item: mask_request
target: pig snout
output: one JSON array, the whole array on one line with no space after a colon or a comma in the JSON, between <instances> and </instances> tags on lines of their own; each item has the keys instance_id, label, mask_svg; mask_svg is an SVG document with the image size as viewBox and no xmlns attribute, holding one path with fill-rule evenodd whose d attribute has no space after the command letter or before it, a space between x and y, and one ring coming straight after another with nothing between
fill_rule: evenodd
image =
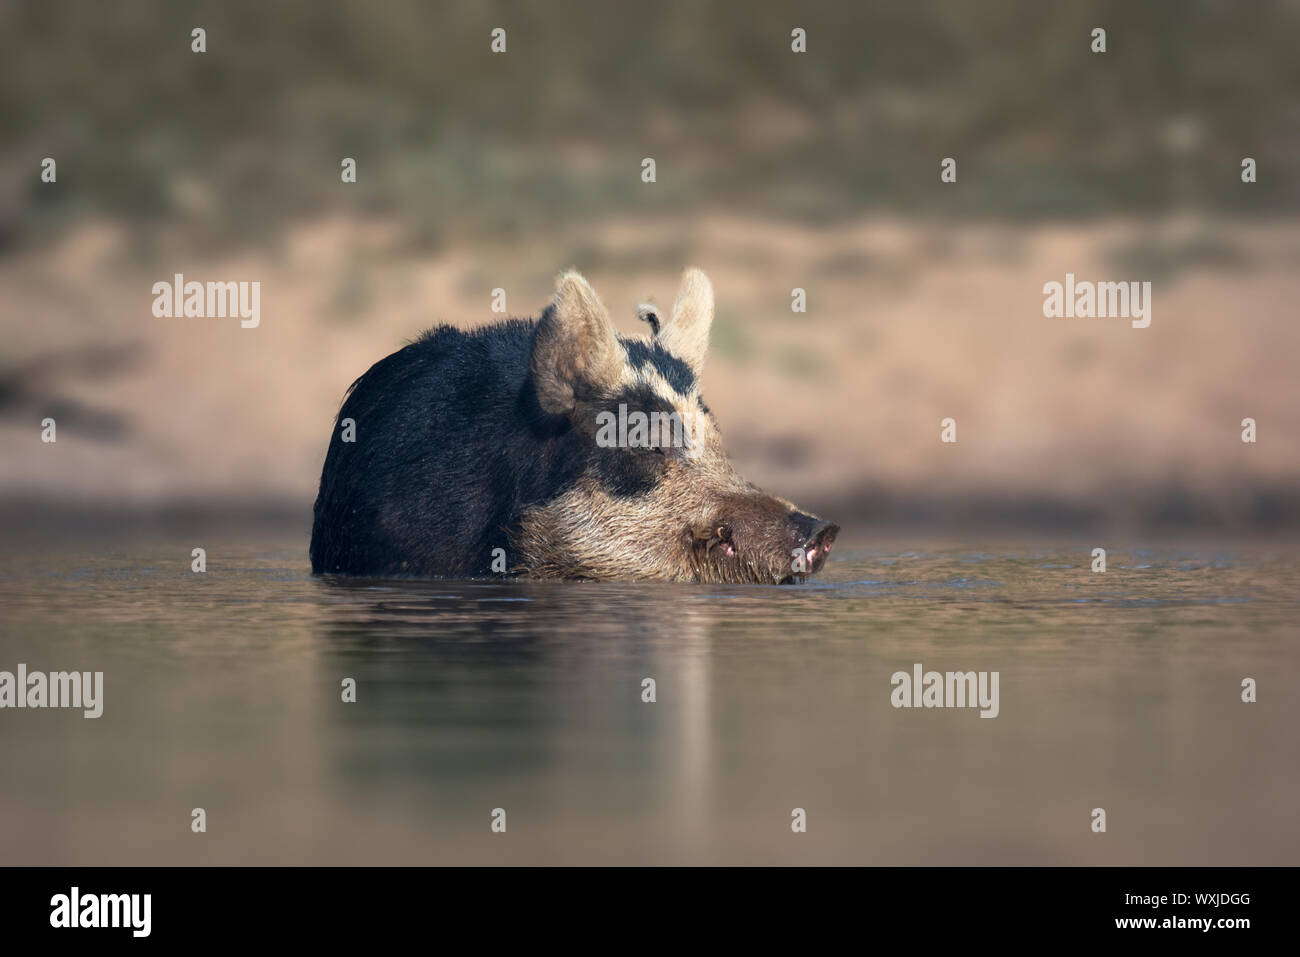
<instances>
[{"instance_id":1,"label":"pig snout","mask_svg":"<svg viewBox=\"0 0 1300 957\"><path fill-rule=\"evenodd\" d=\"M839 527L831 522L799 512L793 512L790 520L794 529L794 548L803 548L806 573L816 573L822 568L839 532Z\"/></svg>"},{"instance_id":2,"label":"pig snout","mask_svg":"<svg viewBox=\"0 0 1300 957\"><path fill-rule=\"evenodd\" d=\"M822 569L840 529L830 522L784 506L774 499L756 508L753 501L735 509L732 517L722 517L709 527L696 530L693 536L696 547L701 549L707 561L700 576L702 581L753 581L788 585Z\"/></svg>"}]
</instances>

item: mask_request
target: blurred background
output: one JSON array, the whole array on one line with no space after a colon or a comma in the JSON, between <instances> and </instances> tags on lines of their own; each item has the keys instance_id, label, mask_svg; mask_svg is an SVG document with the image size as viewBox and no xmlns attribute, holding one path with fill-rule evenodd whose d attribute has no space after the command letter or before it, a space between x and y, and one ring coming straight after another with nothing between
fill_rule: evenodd
<instances>
[{"instance_id":1,"label":"blurred background","mask_svg":"<svg viewBox=\"0 0 1300 957\"><path fill-rule=\"evenodd\" d=\"M1300 520L1296 301L1300 301L1300 4L1201 2L648 3L204 2L57 3L0 3L0 504L11 527L207 514L306 528L333 417L349 382L434 322L490 323L493 288L504 288L511 315L537 315L563 267L585 271L626 333L638 332L636 301L671 302L682 266L695 263L713 277L719 304L704 391L744 475L854 527L1271 532ZM262 282L262 324L153 317L151 285L181 272L187 279ZM1042 286L1070 272L1082 279L1152 281L1153 321L1044 319ZM57 418L58 444L40 443L40 420ZM939 443L942 418L957 419L957 445ZM1239 441L1245 416L1258 420L1258 444ZM942 158L957 159L957 183L940 183ZM57 183L40 182L42 158L57 159ZM340 182L342 158L357 159L357 183ZM1257 160L1258 183L1241 183L1241 160ZM492 28L506 29L507 52L489 52ZM190 52L193 27L207 30L207 53ZM1089 51L1095 26L1107 29L1107 53ZM807 30L807 53L791 52L792 28ZM641 182L642 158L656 159L657 183ZM793 288L806 289L807 313L791 312Z\"/></svg>"}]
</instances>

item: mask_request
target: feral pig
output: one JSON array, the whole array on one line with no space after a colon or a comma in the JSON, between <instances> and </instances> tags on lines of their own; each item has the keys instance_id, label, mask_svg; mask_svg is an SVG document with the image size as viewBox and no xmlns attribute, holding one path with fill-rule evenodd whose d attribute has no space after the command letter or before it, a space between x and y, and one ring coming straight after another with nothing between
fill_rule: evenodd
<instances>
[{"instance_id":1,"label":"feral pig","mask_svg":"<svg viewBox=\"0 0 1300 957\"><path fill-rule=\"evenodd\" d=\"M442 325L372 366L348 389L328 448L315 507L310 553L314 573L470 578L498 572L569 579L788 584L822 568L839 528L759 490L734 472L698 387L714 311L713 288L702 271L687 270L671 314L664 318L650 306L639 311L652 330L648 338L618 336L598 296L581 275L570 271L559 278L554 299L537 320L511 320L466 332Z\"/></svg>"}]
</instances>

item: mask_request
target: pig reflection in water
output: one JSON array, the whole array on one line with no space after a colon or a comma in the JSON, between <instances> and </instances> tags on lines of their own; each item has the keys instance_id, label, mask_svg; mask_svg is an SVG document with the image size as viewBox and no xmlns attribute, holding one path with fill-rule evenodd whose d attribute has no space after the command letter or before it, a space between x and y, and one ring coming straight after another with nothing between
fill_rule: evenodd
<instances>
[{"instance_id":1,"label":"pig reflection in water","mask_svg":"<svg viewBox=\"0 0 1300 957\"><path fill-rule=\"evenodd\" d=\"M839 528L759 490L734 472L699 386L714 308L713 288L701 270L689 269L667 318L644 306L640 313L652 332L647 338L618 336L599 297L580 274L561 274L553 301L537 320L511 320L467 332L443 325L373 366L348 389L328 450L315 509L311 556L314 573L454 577L485 576L502 570L502 554L512 573L551 578L785 584L822 568ZM610 429L611 421L656 427Z\"/></svg>"}]
</instances>

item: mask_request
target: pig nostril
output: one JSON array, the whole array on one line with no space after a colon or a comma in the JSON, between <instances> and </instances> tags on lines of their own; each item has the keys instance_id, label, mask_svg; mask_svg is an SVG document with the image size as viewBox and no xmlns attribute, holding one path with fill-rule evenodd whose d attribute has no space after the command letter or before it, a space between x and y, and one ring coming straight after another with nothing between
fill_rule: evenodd
<instances>
[{"instance_id":1,"label":"pig nostril","mask_svg":"<svg viewBox=\"0 0 1300 957\"><path fill-rule=\"evenodd\" d=\"M826 521L818 521L811 531L804 547L807 558L813 561L822 558L831 551L834 542L839 530L838 526Z\"/></svg>"}]
</instances>

